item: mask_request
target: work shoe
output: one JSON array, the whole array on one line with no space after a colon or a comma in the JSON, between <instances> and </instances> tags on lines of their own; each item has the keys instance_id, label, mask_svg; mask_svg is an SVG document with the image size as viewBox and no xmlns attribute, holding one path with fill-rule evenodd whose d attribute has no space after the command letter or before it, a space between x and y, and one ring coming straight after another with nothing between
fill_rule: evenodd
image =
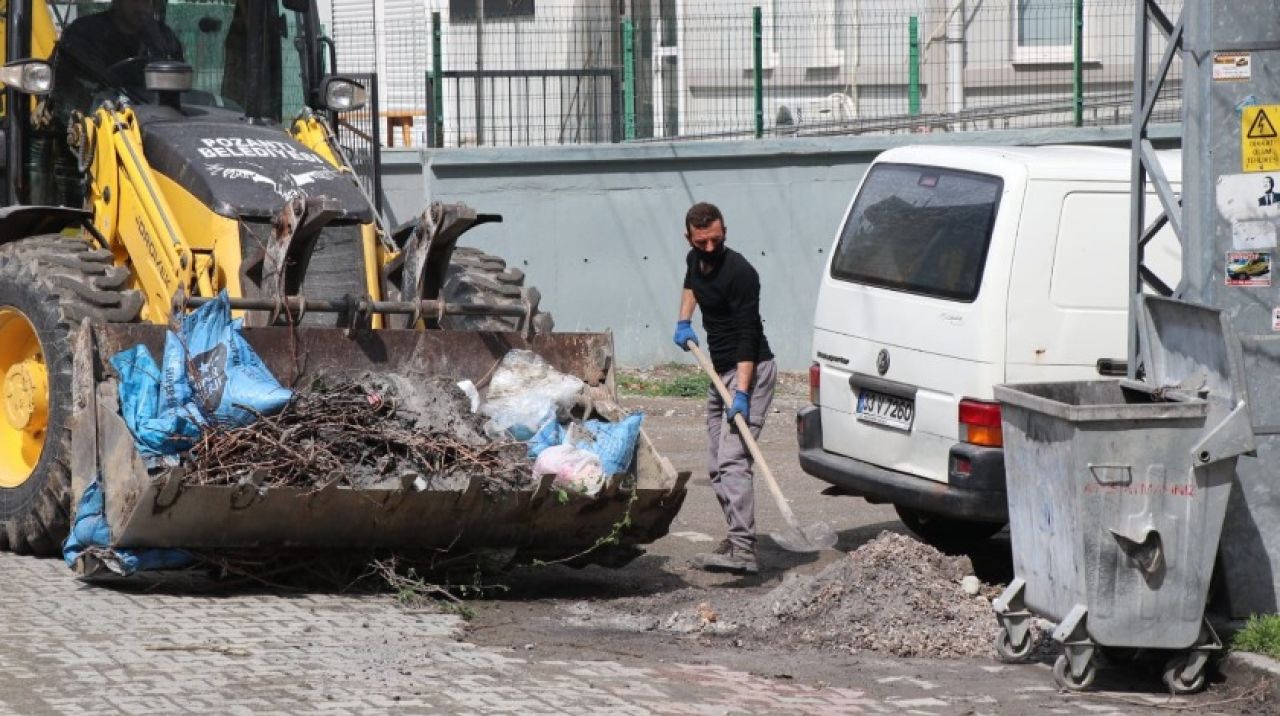
<instances>
[{"instance_id":1,"label":"work shoe","mask_svg":"<svg viewBox=\"0 0 1280 716\"><path fill-rule=\"evenodd\" d=\"M754 549L735 547L727 538L712 552L695 555L692 561L694 565L706 571L713 572L729 572L739 574L755 574L759 571Z\"/></svg>"}]
</instances>

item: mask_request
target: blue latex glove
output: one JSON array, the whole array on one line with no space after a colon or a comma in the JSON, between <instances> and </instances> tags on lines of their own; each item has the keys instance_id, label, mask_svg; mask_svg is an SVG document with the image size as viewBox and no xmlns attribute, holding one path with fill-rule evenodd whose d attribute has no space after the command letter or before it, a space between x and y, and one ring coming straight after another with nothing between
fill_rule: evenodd
<instances>
[{"instance_id":1,"label":"blue latex glove","mask_svg":"<svg viewBox=\"0 0 1280 716\"><path fill-rule=\"evenodd\" d=\"M736 415L741 414L745 420L749 420L750 415L749 410L749 394L741 390L736 390L734 398L726 416L728 422L733 423Z\"/></svg>"},{"instance_id":2,"label":"blue latex glove","mask_svg":"<svg viewBox=\"0 0 1280 716\"><path fill-rule=\"evenodd\" d=\"M691 342L695 345L700 345L696 334L692 328L690 320L679 320L673 338L676 345L687 352L689 350L685 343Z\"/></svg>"}]
</instances>

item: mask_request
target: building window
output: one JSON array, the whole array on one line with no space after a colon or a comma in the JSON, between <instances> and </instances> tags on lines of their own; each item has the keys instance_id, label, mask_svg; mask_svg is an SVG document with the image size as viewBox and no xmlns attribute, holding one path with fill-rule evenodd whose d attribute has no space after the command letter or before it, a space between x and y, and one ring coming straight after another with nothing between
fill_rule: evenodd
<instances>
[{"instance_id":1,"label":"building window","mask_svg":"<svg viewBox=\"0 0 1280 716\"><path fill-rule=\"evenodd\" d=\"M534 16L534 0L483 0L483 7L486 20ZM465 21L475 21L477 12L477 0L449 0L450 22Z\"/></svg>"},{"instance_id":2,"label":"building window","mask_svg":"<svg viewBox=\"0 0 1280 716\"><path fill-rule=\"evenodd\" d=\"M1073 46L1075 0L1014 0L1015 61L1036 62L1061 62L1070 60Z\"/></svg>"}]
</instances>

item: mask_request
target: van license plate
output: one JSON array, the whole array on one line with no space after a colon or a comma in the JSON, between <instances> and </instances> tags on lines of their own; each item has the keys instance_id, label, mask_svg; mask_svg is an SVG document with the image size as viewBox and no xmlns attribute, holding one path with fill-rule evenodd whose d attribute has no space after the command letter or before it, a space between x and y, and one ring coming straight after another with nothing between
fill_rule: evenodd
<instances>
[{"instance_id":1,"label":"van license plate","mask_svg":"<svg viewBox=\"0 0 1280 716\"><path fill-rule=\"evenodd\" d=\"M859 391L856 408L857 419L903 430L910 430L914 417L914 400L892 396L865 389Z\"/></svg>"}]
</instances>

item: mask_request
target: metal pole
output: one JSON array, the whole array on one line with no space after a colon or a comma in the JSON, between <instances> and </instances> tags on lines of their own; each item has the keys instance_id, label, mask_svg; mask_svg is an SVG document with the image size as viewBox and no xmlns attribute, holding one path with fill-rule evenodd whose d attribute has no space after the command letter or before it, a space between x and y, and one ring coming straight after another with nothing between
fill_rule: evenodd
<instances>
[{"instance_id":1,"label":"metal pole","mask_svg":"<svg viewBox=\"0 0 1280 716\"><path fill-rule=\"evenodd\" d=\"M632 20L628 18L623 20L622 25L623 60L623 100L624 126L623 135L625 140L634 140L636 136L635 95L634 40L634 29Z\"/></svg>"},{"instance_id":2,"label":"metal pole","mask_svg":"<svg viewBox=\"0 0 1280 716\"><path fill-rule=\"evenodd\" d=\"M1075 0L1074 7L1073 30L1073 100L1074 126L1079 127L1083 126L1083 42L1084 20L1084 0Z\"/></svg>"},{"instance_id":3,"label":"metal pole","mask_svg":"<svg viewBox=\"0 0 1280 716\"><path fill-rule=\"evenodd\" d=\"M762 138L764 129L763 108L763 72L762 11L760 6L755 6L752 13L753 21L753 75L754 115L755 137Z\"/></svg>"},{"instance_id":4,"label":"metal pole","mask_svg":"<svg viewBox=\"0 0 1280 716\"><path fill-rule=\"evenodd\" d=\"M434 147L443 147L444 141L444 119L442 73L443 71L441 15L438 11L432 13L431 19L432 25L432 89L433 115L430 119L433 129Z\"/></svg>"},{"instance_id":5,"label":"metal pole","mask_svg":"<svg viewBox=\"0 0 1280 716\"><path fill-rule=\"evenodd\" d=\"M485 19L484 0L476 0L476 67L477 75L475 81L475 112L476 140L477 146L483 145L484 125L484 115L483 104L484 92L482 75L484 67L483 60L484 51L483 44L483 39Z\"/></svg>"},{"instance_id":6,"label":"metal pole","mask_svg":"<svg viewBox=\"0 0 1280 716\"><path fill-rule=\"evenodd\" d=\"M913 15L909 20L909 93L908 97L909 103L909 114L917 116L920 112L920 51L918 27L918 17Z\"/></svg>"},{"instance_id":7,"label":"metal pole","mask_svg":"<svg viewBox=\"0 0 1280 716\"><path fill-rule=\"evenodd\" d=\"M1143 110L1148 87L1147 70L1150 39L1146 0L1139 0L1135 5L1135 19L1133 81L1133 103L1131 137L1131 193L1129 265L1129 312L1127 350L1127 376L1131 379L1137 379L1137 361L1138 346L1136 307L1142 293L1140 270L1143 260L1143 251L1140 241L1146 227L1144 210L1147 179L1147 175L1142 159L1142 144L1147 136L1147 125Z\"/></svg>"}]
</instances>

